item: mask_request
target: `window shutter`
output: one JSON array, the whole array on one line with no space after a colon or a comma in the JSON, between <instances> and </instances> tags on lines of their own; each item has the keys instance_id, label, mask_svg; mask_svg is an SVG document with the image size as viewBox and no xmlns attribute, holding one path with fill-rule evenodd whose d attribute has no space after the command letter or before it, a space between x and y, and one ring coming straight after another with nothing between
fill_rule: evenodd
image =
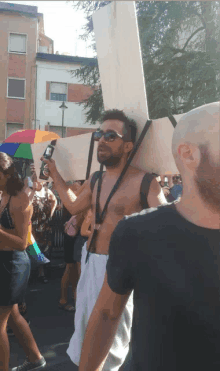
<instances>
[{"instance_id":1,"label":"window shutter","mask_svg":"<svg viewBox=\"0 0 220 371\"><path fill-rule=\"evenodd\" d=\"M50 87L50 93L63 94L67 94L67 84L63 83L59 83L51 82Z\"/></svg>"},{"instance_id":2,"label":"window shutter","mask_svg":"<svg viewBox=\"0 0 220 371\"><path fill-rule=\"evenodd\" d=\"M26 53L26 35L12 34L14 33L10 34L9 49L10 52L13 52Z\"/></svg>"}]
</instances>

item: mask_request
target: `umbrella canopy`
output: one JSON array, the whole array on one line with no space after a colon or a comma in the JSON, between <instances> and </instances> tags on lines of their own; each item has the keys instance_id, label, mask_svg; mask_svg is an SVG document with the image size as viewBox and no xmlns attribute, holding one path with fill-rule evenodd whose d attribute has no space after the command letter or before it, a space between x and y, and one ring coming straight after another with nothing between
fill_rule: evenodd
<instances>
[{"instance_id":1,"label":"umbrella canopy","mask_svg":"<svg viewBox=\"0 0 220 371\"><path fill-rule=\"evenodd\" d=\"M21 130L14 133L5 140L3 144L1 144L0 148L0 152L4 152L11 156L18 158L28 159L32 160L33 158L31 148L31 144L49 141L60 138L58 134L52 132L36 130Z\"/></svg>"}]
</instances>

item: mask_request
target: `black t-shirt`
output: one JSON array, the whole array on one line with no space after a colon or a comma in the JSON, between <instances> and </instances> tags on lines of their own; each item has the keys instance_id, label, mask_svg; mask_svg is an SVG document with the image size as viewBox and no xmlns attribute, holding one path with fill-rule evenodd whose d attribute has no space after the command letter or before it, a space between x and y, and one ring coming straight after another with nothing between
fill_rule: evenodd
<instances>
[{"instance_id":1,"label":"black t-shirt","mask_svg":"<svg viewBox=\"0 0 220 371\"><path fill-rule=\"evenodd\" d=\"M112 236L109 251L109 259L107 265L108 284L113 291L122 295L134 289L134 310L132 332L132 371L197 371L205 370L216 371L220 369L220 255L219 230L203 228L190 223L177 212L174 203L156 208L152 208L130 216L119 222Z\"/></svg>"}]
</instances>

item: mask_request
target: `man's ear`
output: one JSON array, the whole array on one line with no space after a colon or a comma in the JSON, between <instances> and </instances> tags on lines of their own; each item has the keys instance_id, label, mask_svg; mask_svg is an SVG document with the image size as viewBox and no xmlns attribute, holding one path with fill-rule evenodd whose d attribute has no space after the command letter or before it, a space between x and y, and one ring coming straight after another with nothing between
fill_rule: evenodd
<instances>
[{"instance_id":1,"label":"man's ear","mask_svg":"<svg viewBox=\"0 0 220 371\"><path fill-rule=\"evenodd\" d=\"M131 152L134 146L134 143L132 142L124 142L124 152L127 153Z\"/></svg>"}]
</instances>

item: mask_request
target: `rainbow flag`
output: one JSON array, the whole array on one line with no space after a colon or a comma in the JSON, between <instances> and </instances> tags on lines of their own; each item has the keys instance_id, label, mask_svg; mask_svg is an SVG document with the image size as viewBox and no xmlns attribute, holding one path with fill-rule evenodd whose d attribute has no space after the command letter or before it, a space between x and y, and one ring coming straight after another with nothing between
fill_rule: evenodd
<instances>
[{"instance_id":1,"label":"rainbow flag","mask_svg":"<svg viewBox=\"0 0 220 371\"><path fill-rule=\"evenodd\" d=\"M31 260L31 262L38 265L47 264L51 261L45 257L45 256L40 250L38 246L32 233L32 225L30 224L28 229L27 246L28 246L26 250Z\"/></svg>"}]
</instances>

